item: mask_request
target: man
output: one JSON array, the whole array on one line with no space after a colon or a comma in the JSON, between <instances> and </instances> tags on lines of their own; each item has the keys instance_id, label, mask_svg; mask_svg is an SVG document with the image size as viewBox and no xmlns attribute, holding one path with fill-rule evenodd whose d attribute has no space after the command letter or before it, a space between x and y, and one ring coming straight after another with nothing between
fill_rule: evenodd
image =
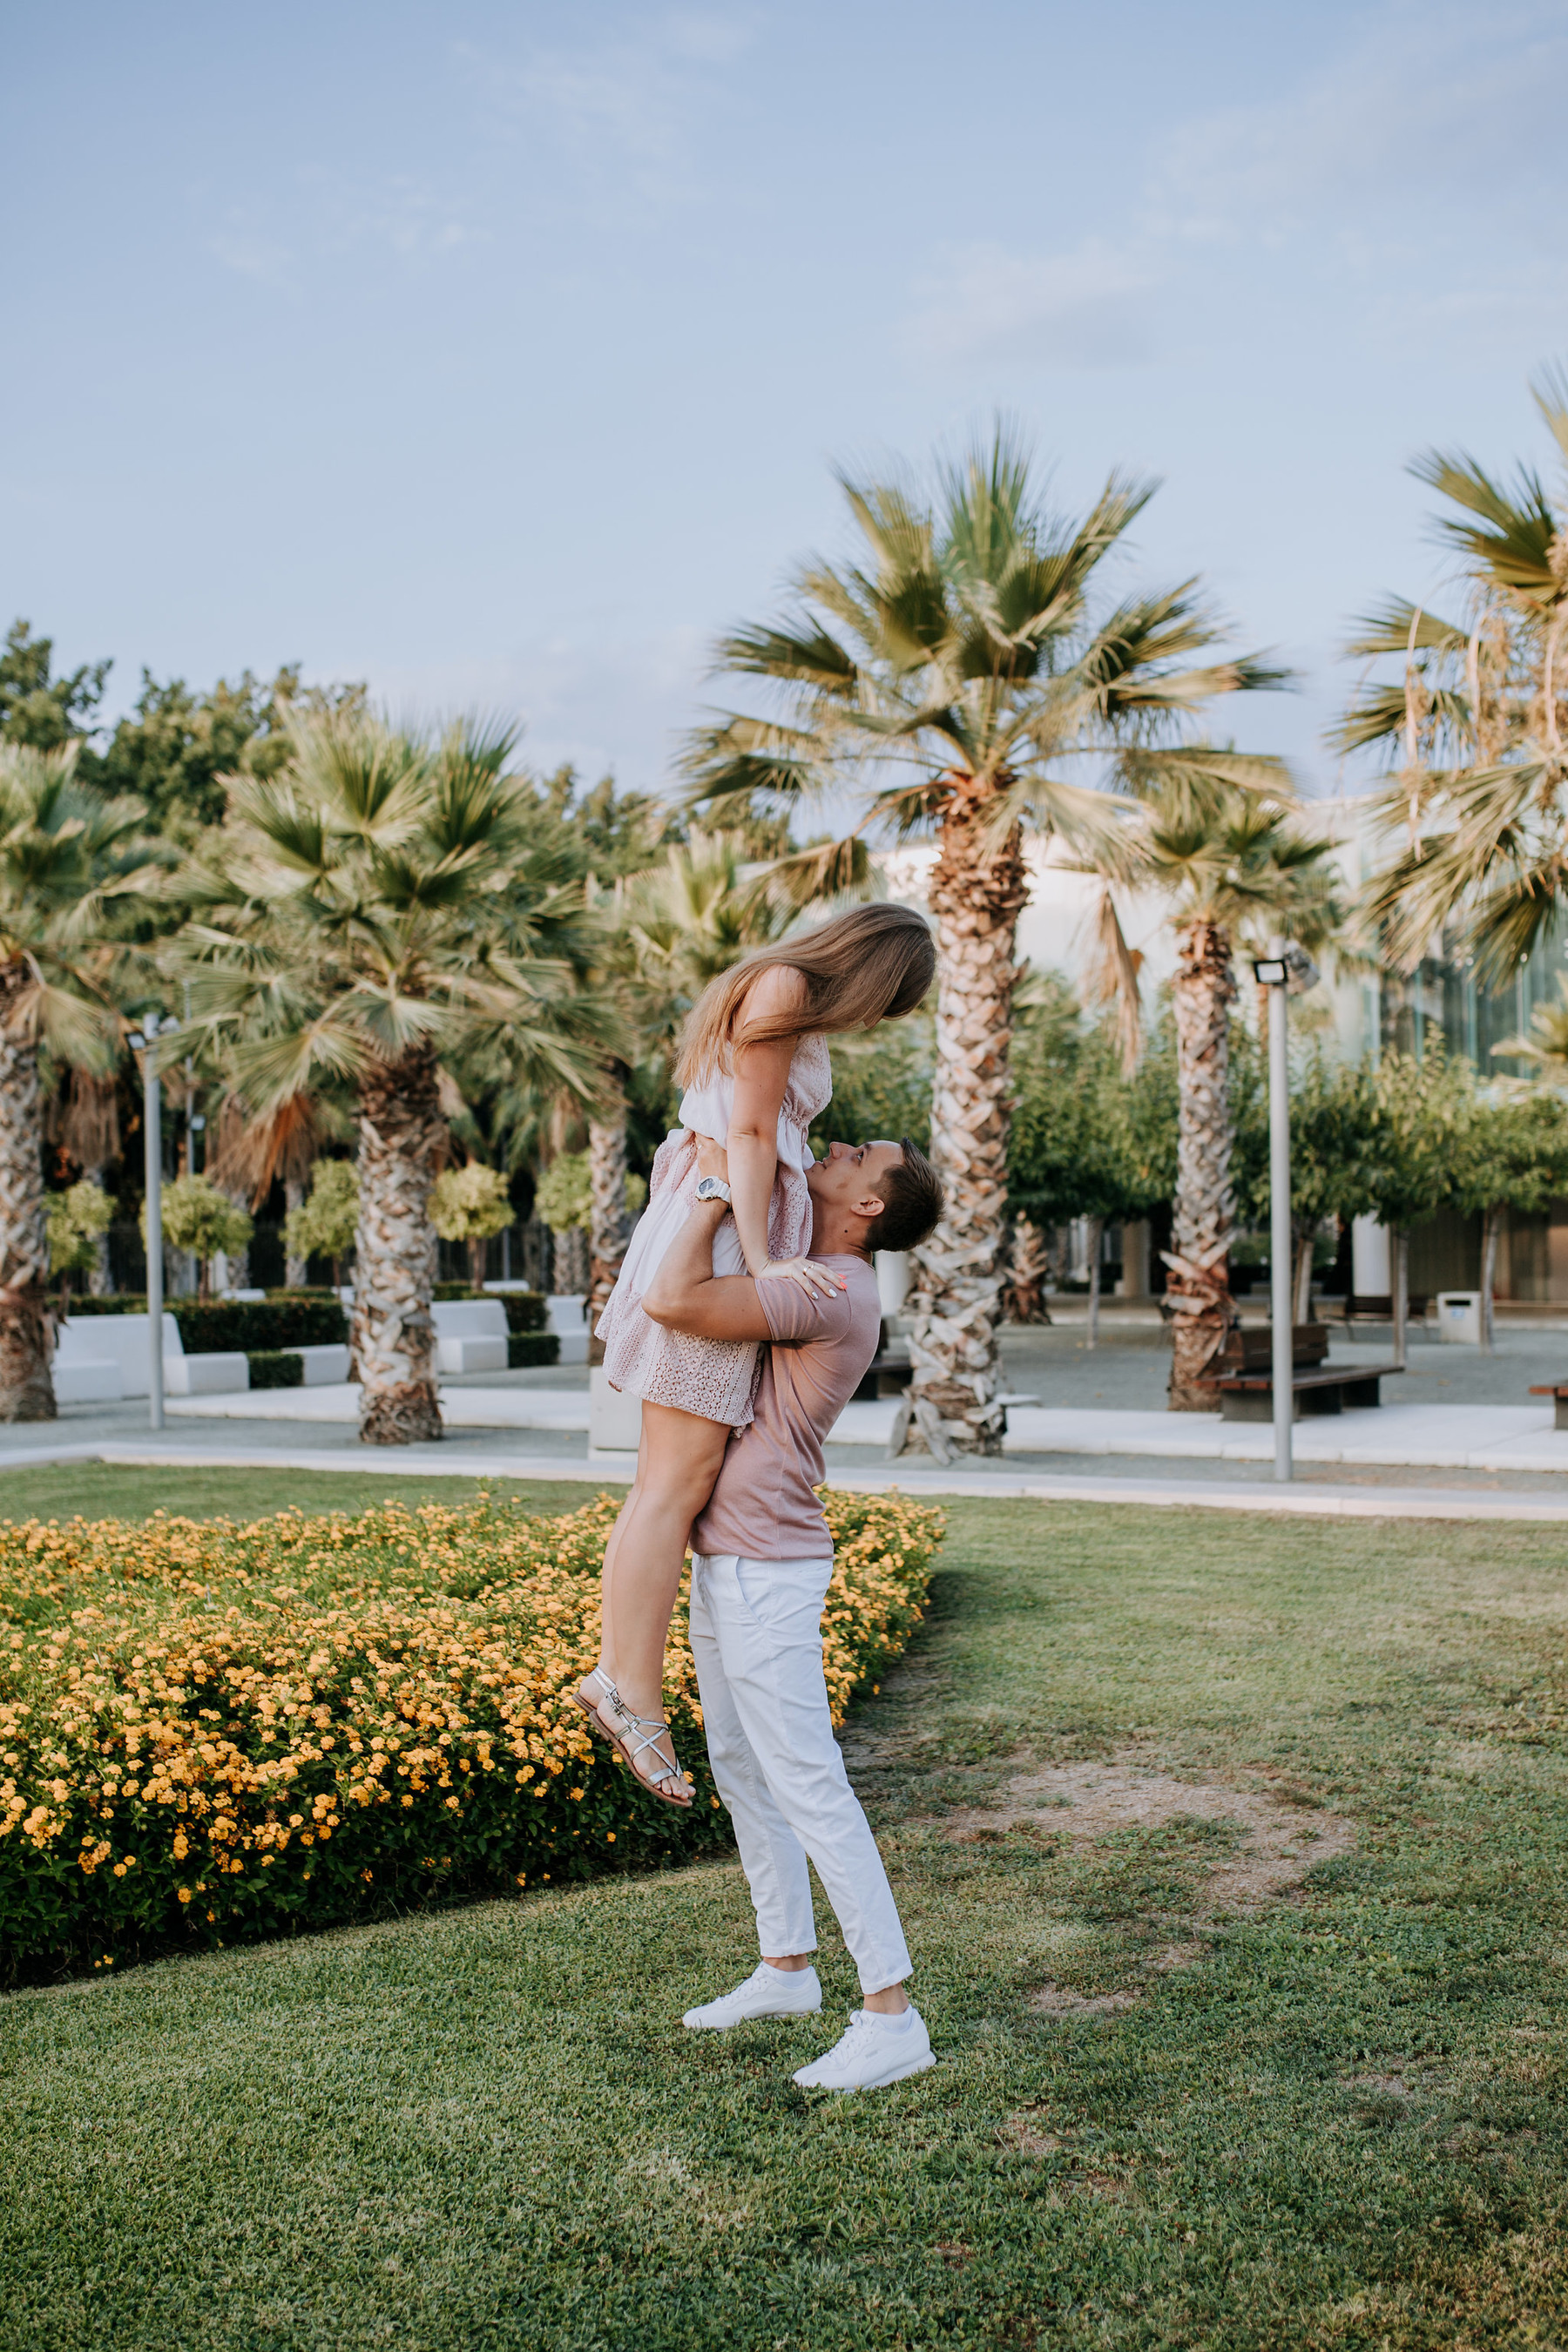
<instances>
[{"instance_id":1,"label":"man","mask_svg":"<svg viewBox=\"0 0 1568 2352\"><path fill-rule=\"evenodd\" d=\"M903 1990L910 1962L884 1867L834 1738L822 1667L821 1612L832 1569L832 1541L815 1487L824 1475L823 1442L877 1352L880 1316L872 1251L911 1249L934 1227L942 1209L942 1189L929 1162L909 1141L834 1146L806 1174L815 1214L809 1255L838 1279L832 1297L814 1299L792 1280L713 1276L712 1240L727 1208L724 1152L707 1144L698 1166L715 1184L668 1250L642 1307L656 1321L705 1337L766 1341L752 1423L731 1438L712 1496L693 1528L690 1634L715 1783L730 1812L756 1910L762 1964L736 1990L685 2014L688 2028L724 2031L749 2018L814 2014L821 2006L807 1856L830 1898L860 1979L864 2000L837 2045L793 2077L799 2085L847 2091L882 2087L934 2063L927 2028Z\"/></svg>"}]
</instances>

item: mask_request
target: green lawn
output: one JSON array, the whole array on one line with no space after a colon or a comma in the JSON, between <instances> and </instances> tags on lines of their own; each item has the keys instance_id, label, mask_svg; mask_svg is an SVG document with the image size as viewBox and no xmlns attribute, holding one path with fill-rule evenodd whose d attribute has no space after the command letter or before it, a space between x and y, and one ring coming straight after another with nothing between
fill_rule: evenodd
<instances>
[{"instance_id":1,"label":"green lawn","mask_svg":"<svg viewBox=\"0 0 1568 2352\"><path fill-rule=\"evenodd\" d=\"M0 1469L0 1520L115 1517L138 1521L159 1510L199 1519L225 1517L248 1520L292 1507L308 1513L339 1509L356 1511L394 1499L412 1509L429 1500L455 1506L472 1500L479 1491L526 1496L528 1507L543 1515L575 1510L598 1489L581 1481L527 1482L434 1475L426 1480L369 1467L363 1472L329 1473L223 1467L120 1466L93 1461Z\"/></svg>"},{"instance_id":2,"label":"green lawn","mask_svg":"<svg viewBox=\"0 0 1568 2352\"><path fill-rule=\"evenodd\" d=\"M14 1996L0 2005L0 2072L8 2081L0 2191L0 2341L5 2347L479 2347L617 2352L858 2352L899 2347L1465 2347L1568 2345L1568 2125L1563 2121L1568 1577L1561 1536L1531 1527L1358 1525L957 1501L929 1630L849 1734L856 1770L882 1825L941 2064L910 2083L848 2103L796 2093L788 2074L826 2036L803 2023L693 2042L678 2016L750 1966L749 1910L737 1869L718 1864ZM1294 1887L1247 1909L1248 1860L1267 1848ZM825 1916L823 1968L831 2011L853 2001L846 1959Z\"/></svg>"}]
</instances>

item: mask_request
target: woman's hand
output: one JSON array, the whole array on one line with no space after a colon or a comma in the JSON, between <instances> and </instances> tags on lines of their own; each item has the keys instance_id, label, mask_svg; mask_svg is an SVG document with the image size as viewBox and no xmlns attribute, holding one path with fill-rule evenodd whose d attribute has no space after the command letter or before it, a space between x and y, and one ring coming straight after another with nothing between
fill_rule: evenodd
<instances>
[{"instance_id":1,"label":"woman's hand","mask_svg":"<svg viewBox=\"0 0 1568 2352\"><path fill-rule=\"evenodd\" d=\"M710 1177L725 1182L729 1181L728 1158L724 1147L711 1139L697 1135L696 1168L700 1178Z\"/></svg>"},{"instance_id":2,"label":"woman's hand","mask_svg":"<svg viewBox=\"0 0 1568 2352\"><path fill-rule=\"evenodd\" d=\"M796 1281L814 1304L820 1298L830 1297L838 1290L847 1289L847 1283L803 1255L783 1261L769 1260L754 1272L754 1280L788 1279Z\"/></svg>"}]
</instances>

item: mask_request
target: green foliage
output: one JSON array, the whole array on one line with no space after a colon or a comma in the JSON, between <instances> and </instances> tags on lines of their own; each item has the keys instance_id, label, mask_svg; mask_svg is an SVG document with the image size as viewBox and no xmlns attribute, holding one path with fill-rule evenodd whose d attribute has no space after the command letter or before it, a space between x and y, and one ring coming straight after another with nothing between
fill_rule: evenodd
<instances>
[{"instance_id":1,"label":"green foliage","mask_svg":"<svg viewBox=\"0 0 1568 2352\"><path fill-rule=\"evenodd\" d=\"M114 1221L114 1206L101 1187L84 1178L65 1191L47 1195L47 1225L51 1273L89 1270L97 1264L97 1243Z\"/></svg>"},{"instance_id":2,"label":"green foliage","mask_svg":"<svg viewBox=\"0 0 1568 2352\"><path fill-rule=\"evenodd\" d=\"M447 1168L437 1179L430 1194L430 1216L436 1231L444 1240L474 1242L507 1230L516 1220L506 1176L475 1160L461 1166Z\"/></svg>"},{"instance_id":3,"label":"green foliage","mask_svg":"<svg viewBox=\"0 0 1568 2352\"><path fill-rule=\"evenodd\" d=\"M592 1202L589 1153L560 1153L539 1181L535 1195L535 1213L556 1234L590 1229Z\"/></svg>"},{"instance_id":4,"label":"green foliage","mask_svg":"<svg viewBox=\"0 0 1568 2352\"><path fill-rule=\"evenodd\" d=\"M1173 1189L1175 1172L1176 1094L1173 1040L1168 1017L1159 1025L1135 1075L1125 1075L1112 1022L1085 1023L1066 983L1048 974L1033 980L1020 1009L1013 1055L1014 1108L1009 1147L1009 1199L1015 1212L1045 1227L1083 1215L1110 1222L1142 1218Z\"/></svg>"},{"instance_id":5,"label":"green foliage","mask_svg":"<svg viewBox=\"0 0 1568 2352\"><path fill-rule=\"evenodd\" d=\"M247 670L235 685L221 679L211 690L196 691L177 678L160 685L145 669L134 713L120 719L106 749L85 762L87 778L108 793L132 793L142 801L162 833L185 843L223 818L227 800L226 776L237 772L266 776L281 765L289 751L288 717L315 709L357 710L364 707L363 687L300 689L298 667L285 667L266 686Z\"/></svg>"},{"instance_id":6,"label":"green foliage","mask_svg":"<svg viewBox=\"0 0 1568 2352\"><path fill-rule=\"evenodd\" d=\"M348 1339L348 1323L339 1300L285 1296L265 1300L203 1300L181 1297L166 1302L166 1310L174 1315L185 1353L273 1351L311 1345L342 1344ZM133 1311L145 1312L145 1300L141 1300Z\"/></svg>"},{"instance_id":7,"label":"green foliage","mask_svg":"<svg viewBox=\"0 0 1568 2352\"><path fill-rule=\"evenodd\" d=\"M929 1147L935 1055L934 1014L928 1006L905 1020L882 1024L869 1035L847 1034L832 1039L833 1096L812 1130L811 1148L820 1157L834 1140L855 1145L868 1139L900 1140L907 1136L923 1150Z\"/></svg>"},{"instance_id":8,"label":"green foliage","mask_svg":"<svg viewBox=\"0 0 1568 2352\"><path fill-rule=\"evenodd\" d=\"M1405 1230L1454 1201L1463 1142L1473 1111L1473 1074L1468 1063L1447 1055L1440 1039L1433 1036L1421 1060L1396 1052L1384 1053L1372 1080L1373 1129L1370 1191L1375 1214L1394 1231Z\"/></svg>"},{"instance_id":9,"label":"green foliage","mask_svg":"<svg viewBox=\"0 0 1568 2352\"><path fill-rule=\"evenodd\" d=\"M1485 1214L1504 1208L1527 1217L1543 1213L1552 1199L1568 1191L1568 1107L1559 1095L1538 1087L1474 1102L1462 1129L1452 1180L1453 1202L1462 1213Z\"/></svg>"},{"instance_id":10,"label":"green foliage","mask_svg":"<svg viewBox=\"0 0 1568 2352\"><path fill-rule=\"evenodd\" d=\"M192 1253L204 1268L217 1255L237 1254L247 1247L254 1230L254 1221L246 1210L229 1199L205 1174L181 1176L162 1189L162 1216L164 1239L174 1247ZM141 1218L142 1239L146 1242L146 1210L143 1202Z\"/></svg>"},{"instance_id":11,"label":"green foliage","mask_svg":"<svg viewBox=\"0 0 1568 2352\"><path fill-rule=\"evenodd\" d=\"M285 1349L247 1350L251 1390L300 1388L304 1383L304 1360L297 1351Z\"/></svg>"},{"instance_id":12,"label":"green foliage","mask_svg":"<svg viewBox=\"0 0 1568 2352\"><path fill-rule=\"evenodd\" d=\"M1376 1087L1372 1074L1359 1066L1333 1063L1315 1045L1292 1066L1290 1088L1291 1229L1299 1243L1330 1218L1345 1221L1378 1212L1380 1129ZM1231 1165L1239 1221L1245 1225L1265 1226L1270 1214L1268 1096L1261 1053L1249 1038L1247 1051L1239 1056L1246 1073L1245 1112L1237 1120L1237 1148Z\"/></svg>"},{"instance_id":13,"label":"green foliage","mask_svg":"<svg viewBox=\"0 0 1568 2352\"><path fill-rule=\"evenodd\" d=\"M524 1369L556 1364L560 1356L560 1337L551 1330L510 1330L508 1339L508 1369Z\"/></svg>"},{"instance_id":14,"label":"green foliage","mask_svg":"<svg viewBox=\"0 0 1568 2352\"><path fill-rule=\"evenodd\" d=\"M313 1256L336 1265L347 1256L354 1244L358 1218L359 1187L356 1164L350 1160L321 1159L313 1166L310 1193L302 1203L288 1212L285 1222L286 1250L291 1257L308 1260Z\"/></svg>"},{"instance_id":15,"label":"green foliage","mask_svg":"<svg viewBox=\"0 0 1568 2352\"><path fill-rule=\"evenodd\" d=\"M67 676L52 677L53 640L33 636L29 622L18 618L8 630L0 656L0 740L42 751L57 751L89 732L111 663L84 665Z\"/></svg>"}]
</instances>

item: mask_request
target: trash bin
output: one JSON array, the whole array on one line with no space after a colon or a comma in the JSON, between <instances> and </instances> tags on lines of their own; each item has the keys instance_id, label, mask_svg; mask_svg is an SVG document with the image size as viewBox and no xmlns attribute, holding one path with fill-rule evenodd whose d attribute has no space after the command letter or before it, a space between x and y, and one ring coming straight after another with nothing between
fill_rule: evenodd
<instances>
[{"instance_id":1,"label":"trash bin","mask_svg":"<svg viewBox=\"0 0 1568 2352\"><path fill-rule=\"evenodd\" d=\"M1481 1345L1481 1297L1478 1291L1438 1293L1436 1299L1439 1337L1442 1341L1478 1346Z\"/></svg>"}]
</instances>

